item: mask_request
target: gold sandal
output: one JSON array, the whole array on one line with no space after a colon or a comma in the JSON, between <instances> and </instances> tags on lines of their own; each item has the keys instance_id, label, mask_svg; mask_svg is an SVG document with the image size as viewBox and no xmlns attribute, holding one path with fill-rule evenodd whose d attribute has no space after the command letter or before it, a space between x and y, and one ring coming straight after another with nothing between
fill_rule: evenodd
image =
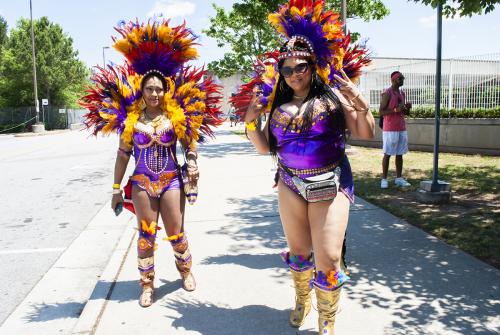
<instances>
[{"instance_id":1,"label":"gold sandal","mask_svg":"<svg viewBox=\"0 0 500 335\"><path fill-rule=\"evenodd\" d=\"M139 304L140 306L145 308L150 306L153 304L154 300L154 289L151 287L144 287L142 293L139 298Z\"/></svg>"},{"instance_id":2,"label":"gold sandal","mask_svg":"<svg viewBox=\"0 0 500 335\"><path fill-rule=\"evenodd\" d=\"M181 272L182 281L182 285L183 289L190 292L195 290L196 288L196 282L194 277L191 272L187 272L189 273L183 274Z\"/></svg>"}]
</instances>

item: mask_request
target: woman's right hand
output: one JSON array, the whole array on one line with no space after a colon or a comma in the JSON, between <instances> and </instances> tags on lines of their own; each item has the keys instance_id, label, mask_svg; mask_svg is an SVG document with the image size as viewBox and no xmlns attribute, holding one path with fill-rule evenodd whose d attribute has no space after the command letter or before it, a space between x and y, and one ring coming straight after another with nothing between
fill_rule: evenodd
<instances>
[{"instance_id":1,"label":"woman's right hand","mask_svg":"<svg viewBox=\"0 0 500 335\"><path fill-rule=\"evenodd\" d=\"M123 203L124 201L122 194L121 193L119 194L113 194L112 198L111 205L112 210L115 210L116 206L120 203Z\"/></svg>"},{"instance_id":2,"label":"woman's right hand","mask_svg":"<svg viewBox=\"0 0 500 335\"><path fill-rule=\"evenodd\" d=\"M244 121L247 122L251 122L257 119L260 114L261 114L263 110L263 106L260 102L261 94L259 94L258 88L254 87L252 99L251 98L250 104L245 115Z\"/></svg>"}]
</instances>

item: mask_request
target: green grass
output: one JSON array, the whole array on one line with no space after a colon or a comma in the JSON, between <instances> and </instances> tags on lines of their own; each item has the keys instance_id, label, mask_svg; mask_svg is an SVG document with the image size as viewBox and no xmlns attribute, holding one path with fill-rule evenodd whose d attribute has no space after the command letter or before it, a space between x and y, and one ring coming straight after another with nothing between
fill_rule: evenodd
<instances>
[{"instance_id":1,"label":"green grass","mask_svg":"<svg viewBox=\"0 0 500 335\"><path fill-rule=\"evenodd\" d=\"M475 155L465 155L441 153L439 157L439 179L452 183L452 200L449 204L441 205L423 204L417 201L416 193L420 180L432 179L433 153L411 152L404 156L404 166L403 175L413 186L405 191L394 186L394 158L391 159L389 176L390 188L386 190L380 190L380 181L382 153L380 149L353 147L352 152L349 156L355 178L356 194L446 242L500 269L500 198L498 190L500 182L500 158Z\"/></svg>"}]
</instances>

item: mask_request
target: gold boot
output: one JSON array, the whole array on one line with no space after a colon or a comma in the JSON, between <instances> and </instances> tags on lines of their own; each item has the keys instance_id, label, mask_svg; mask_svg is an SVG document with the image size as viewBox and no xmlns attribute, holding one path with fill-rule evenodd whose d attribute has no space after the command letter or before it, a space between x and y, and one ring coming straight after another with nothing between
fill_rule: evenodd
<instances>
[{"instance_id":1,"label":"gold boot","mask_svg":"<svg viewBox=\"0 0 500 335\"><path fill-rule=\"evenodd\" d=\"M294 283L296 295L295 298L295 309L291 312L289 321L292 326L297 328L301 326L304 322L306 317L310 311L311 307L311 291L310 282L313 277L314 268L311 268L300 272L290 269Z\"/></svg>"},{"instance_id":2,"label":"gold boot","mask_svg":"<svg viewBox=\"0 0 500 335\"><path fill-rule=\"evenodd\" d=\"M316 286L315 289L317 301L317 305L319 317L318 321L319 327L319 335L334 335L334 330L335 318L337 313L341 289L340 287L332 291L330 290L324 290Z\"/></svg>"}]
</instances>

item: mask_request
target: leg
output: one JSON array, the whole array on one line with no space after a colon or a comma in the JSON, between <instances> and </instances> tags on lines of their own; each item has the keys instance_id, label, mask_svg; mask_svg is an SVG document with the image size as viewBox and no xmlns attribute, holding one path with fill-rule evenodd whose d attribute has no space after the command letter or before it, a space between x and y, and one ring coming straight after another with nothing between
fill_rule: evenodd
<instances>
[{"instance_id":1,"label":"leg","mask_svg":"<svg viewBox=\"0 0 500 335\"><path fill-rule=\"evenodd\" d=\"M184 232L184 221L185 199L184 192L180 189L175 188L167 191L162 194L160 202L160 208L162 219L164 223L167 234L174 251L176 266L181 275L182 283L183 288L188 291L193 291L196 287L196 282L191 272L192 260L187 238Z\"/></svg>"},{"instance_id":2,"label":"leg","mask_svg":"<svg viewBox=\"0 0 500 335\"><path fill-rule=\"evenodd\" d=\"M396 176L397 178L401 178L402 176L403 160L403 156L401 155L396 155L395 164L396 162Z\"/></svg>"},{"instance_id":3,"label":"leg","mask_svg":"<svg viewBox=\"0 0 500 335\"><path fill-rule=\"evenodd\" d=\"M382 172L383 170L382 177L383 179L387 179L389 164L391 155L386 154L385 153L382 162Z\"/></svg>"},{"instance_id":4,"label":"leg","mask_svg":"<svg viewBox=\"0 0 500 335\"><path fill-rule=\"evenodd\" d=\"M316 290L319 318L319 326L320 334L328 334L333 335L335 318L337 312L341 286L348 278L341 269L341 256L344 236L347 227L350 204L348 198L340 191L336 198L331 202L322 202L309 204L308 215L311 226L312 237L317 273L314 283Z\"/></svg>"},{"instance_id":5,"label":"leg","mask_svg":"<svg viewBox=\"0 0 500 335\"><path fill-rule=\"evenodd\" d=\"M304 200L285 185L282 180L279 180L278 187L279 204L280 216L290 252L282 255L287 264L289 265L294 283L296 295L295 300L295 307L290 316L290 324L294 327L299 327L304 323L305 319L311 308L311 295L310 280L312 279L314 268L311 262L311 254L312 244L310 234L310 230L307 215L307 204Z\"/></svg>"},{"instance_id":6,"label":"leg","mask_svg":"<svg viewBox=\"0 0 500 335\"><path fill-rule=\"evenodd\" d=\"M136 212L136 216L138 221L139 236L137 244L138 256L138 266L141 278L140 282L143 291L139 299L139 304L143 307L149 307L153 303L154 283L154 254L156 234L156 228L158 217L158 212L159 204L157 199L150 198L147 192L136 186L132 187L132 198Z\"/></svg>"}]
</instances>

